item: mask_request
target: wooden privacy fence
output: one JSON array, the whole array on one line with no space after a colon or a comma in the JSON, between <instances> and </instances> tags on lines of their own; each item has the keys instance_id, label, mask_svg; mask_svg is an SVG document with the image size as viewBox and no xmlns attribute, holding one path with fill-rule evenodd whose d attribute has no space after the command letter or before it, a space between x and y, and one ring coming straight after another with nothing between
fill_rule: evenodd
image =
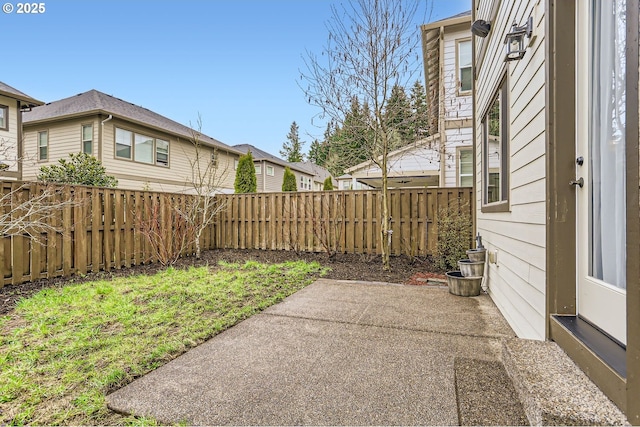
<instances>
[{"instance_id":1,"label":"wooden privacy fence","mask_svg":"<svg viewBox=\"0 0 640 427\"><path fill-rule=\"evenodd\" d=\"M42 203L49 207L49 213L40 212L35 220L45 226L27 230L29 234L13 236L0 236L0 286L47 278L127 267L158 261L158 256L145 234L153 220L164 233L165 240L170 242L176 227L175 207L185 206L191 195L123 190L82 186L60 186L5 181L0 183L0 214L5 222L15 220L20 214L16 208L23 201L47 194L52 196L40 199ZM216 248L214 223L205 229L201 240L202 250ZM195 245L191 244L182 251L184 256L195 253Z\"/></svg>"},{"instance_id":2,"label":"wooden privacy fence","mask_svg":"<svg viewBox=\"0 0 640 427\"><path fill-rule=\"evenodd\" d=\"M190 195L79 186L60 186L0 181L0 217L6 222L21 216L20 202L50 194L46 199L52 208L44 215L42 211L28 214L46 226L9 236L5 233L0 236L0 286L47 278L122 268L158 261L158 253L147 237L150 223L159 232L164 242L172 242L180 231L176 211L194 200ZM381 191L325 191L321 192L265 193L214 196L225 206L213 223L207 226L200 240L202 250L220 248L342 252L368 254L380 254ZM473 198L471 188L430 188L422 189L391 190L391 254L421 256L433 254L437 243L437 216L439 208L449 206L469 213L473 219ZM194 255L196 245L190 244L180 250L182 256Z\"/></svg>"},{"instance_id":3,"label":"wooden privacy fence","mask_svg":"<svg viewBox=\"0 0 640 427\"><path fill-rule=\"evenodd\" d=\"M312 251L325 251L368 254L380 254L381 190L366 191L340 191L238 194L220 196L227 208L220 214L216 230L219 248ZM437 242L437 215L440 207L449 207L469 213L473 219L473 197L471 188L427 188L423 189L398 189L390 191L391 225L391 254L399 255L422 256L434 254Z\"/></svg>"}]
</instances>

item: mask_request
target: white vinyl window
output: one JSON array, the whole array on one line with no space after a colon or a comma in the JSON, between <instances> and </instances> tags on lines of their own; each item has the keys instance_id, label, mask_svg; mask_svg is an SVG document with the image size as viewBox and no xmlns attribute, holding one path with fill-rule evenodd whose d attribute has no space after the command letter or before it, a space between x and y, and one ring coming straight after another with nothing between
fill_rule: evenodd
<instances>
[{"instance_id":1,"label":"white vinyl window","mask_svg":"<svg viewBox=\"0 0 640 427\"><path fill-rule=\"evenodd\" d=\"M131 159L132 157L132 132L122 129L116 128L116 137L115 135L116 143L116 157L120 158Z\"/></svg>"},{"instance_id":2,"label":"white vinyl window","mask_svg":"<svg viewBox=\"0 0 640 427\"><path fill-rule=\"evenodd\" d=\"M169 166L169 142L161 139L156 139L156 164L162 166Z\"/></svg>"},{"instance_id":3,"label":"white vinyl window","mask_svg":"<svg viewBox=\"0 0 640 427\"><path fill-rule=\"evenodd\" d=\"M459 187L473 187L473 151L470 147L469 149L463 149L459 150L459 165L458 163L459 171Z\"/></svg>"},{"instance_id":4,"label":"white vinyl window","mask_svg":"<svg viewBox=\"0 0 640 427\"><path fill-rule=\"evenodd\" d=\"M118 158L133 160L140 163L162 166L167 167L169 164L169 141L164 140L122 129L116 128L115 144L116 150L115 156Z\"/></svg>"},{"instance_id":5,"label":"white vinyl window","mask_svg":"<svg viewBox=\"0 0 640 427\"><path fill-rule=\"evenodd\" d=\"M472 90L472 57L471 40L466 40L458 42L458 86L460 92L467 92Z\"/></svg>"},{"instance_id":6,"label":"white vinyl window","mask_svg":"<svg viewBox=\"0 0 640 427\"><path fill-rule=\"evenodd\" d=\"M93 125L90 124L86 125L82 125L82 152L91 155L93 146Z\"/></svg>"},{"instance_id":7,"label":"white vinyl window","mask_svg":"<svg viewBox=\"0 0 640 427\"><path fill-rule=\"evenodd\" d=\"M257 164L259 165L255 165L255 171L256 175L261 175L262 172L261 165Z\"/></svg>"},{"instance_id":8,"label":"white vinyl window","mask_svg":"<svg viewBox=\"0 0 640 427\"><path fill-rule=\"evenodd\" d=\"M266 166L266 174L269 176L274 176L275 174L274 167L272 166Z\"/></svg>"},{"instance_id":9,"label":"white vinyl window","mask_svg":"<svg viewBox=\"0 0 640 427\"><path fill-rule=\"evenodd\" d=\"M39 132L38 133L38 159L41 160L47 160L48 158L48 131L41 131Z\"/></svg>"},{"instance_id":10,"label":"white vinyl window","mask_svg":"<svg viewBox=\"0 0 640 427\"><path fill-rule=\"evenodd\" d=\"M8 114L9 110L8 106L0 105L0 130L8 131L9 130L8 123Z\"/></svg>"},{"instance_id":11,"label":"white vinyl window","mask_svg":"<svg viewBox=\"0 0 640 427\"><path fill-rule=\"evenodd\" d=\"M135 161L144 163L153 164L154 162L154 143L153 138L143 135L139 134L135 134L134 141L135 139L135 145L134 149Z\"/></svg>"}]
</instances>

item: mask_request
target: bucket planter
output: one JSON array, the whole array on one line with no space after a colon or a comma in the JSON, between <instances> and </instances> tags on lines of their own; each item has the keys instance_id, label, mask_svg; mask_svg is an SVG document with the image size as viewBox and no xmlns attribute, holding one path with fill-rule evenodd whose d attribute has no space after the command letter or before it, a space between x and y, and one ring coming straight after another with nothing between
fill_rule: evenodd
<instances>
[{"instance_id":1,"label":"bucket planter","mask_svg":"<svg viewBox=\"0 0 640 427\"><path fill-rule=\"evenodd\" d=\"M464 277L460 271L452 271L446 273L449 291L452 294L460 296L477 296L480 294L482 277Z\"/></svg>"},{"instance_id":2,"label":"bucket planter","mask_svg":"<svg viewBox=\"0 0 640 427\"><path fill-rule=\"evenodd\" d=\"M458 260L458 265L461 272L464 277L476 277L483 276L484 272L484 266L485 262L481 261L475 262L469 259L464 259L459 261Z\"/></svg>"},{"instance_id":3,"label":"bucket planter","mask_svg":"<svg viewBox=\"0 0 640 427\"><path fill-rule=\"evenodd\" d=\"M471 249L466 251L467 256L470 261L474 262L484 262L486 257L486 248L481 248L483 249Z\"/></svg>"}]
</instances>

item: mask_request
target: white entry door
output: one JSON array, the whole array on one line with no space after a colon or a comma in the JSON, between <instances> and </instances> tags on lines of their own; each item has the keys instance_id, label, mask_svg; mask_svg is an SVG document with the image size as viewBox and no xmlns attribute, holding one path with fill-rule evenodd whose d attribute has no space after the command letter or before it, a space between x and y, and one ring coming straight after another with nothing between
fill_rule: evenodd
<instances>
[{"instance_id":1,"label":"white entry door","mask_svg":"<svg viewBox=\"0 0 640 427\"><path fill-rule=\"evenodd\" d=\"M626 345L626 262L625 117L625 41L626 21L625 16L626 0L582 0L577 2L577 36L576 51L577 86L576 90L577 104L576 179L574 183L577 193L577 281L578 315L622 343Z\"/></svg>"}]
</instances>

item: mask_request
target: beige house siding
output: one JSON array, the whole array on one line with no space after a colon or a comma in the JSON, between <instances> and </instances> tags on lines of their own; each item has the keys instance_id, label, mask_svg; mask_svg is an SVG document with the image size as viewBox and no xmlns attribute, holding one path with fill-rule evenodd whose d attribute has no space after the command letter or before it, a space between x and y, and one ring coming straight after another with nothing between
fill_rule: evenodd
<instances>
[{"instance_id":1,"label":"beige house siding","mask_svg":"<svg viewBox=\"0 0 640 427\"><path fill-rule=\"evenodd\" d=\"M8 129L4 130L0 129L0 160L9 166L6 170L0 173L0 178L5 179L7 176L7 172L18 173L19 169L18 143L19 127L18 114L21 114L18 108L18 104L15 99L3 96L0 96L0 105L7 107L8 118L7 116Z\"/></svg>"},{"instance_id":2,"label":"beige house siding","mask_svg":"<svg viewBox=\"0 0 640 427\"><path fill-rule=\"evenodd\" d=\"M89 117L36 124L23 124L24 139L23 150L25 160L23 163L23 180L35 180L39 172L40 167L55 164L62 158L68 158L69 153L78 153L82 151L82 138L81 136L83 124L93 124L94 130L94 150L96 146L98 123L97 116ZM46 160L39 160L38 153L38 133L42 131L48 131L48 155Z\"/></svg>"},{"instance_id":3,"label":"beige house siding","mask_svg":"<svg viewBox=\"0 0 640 427\"><path fill-rule=\"evenodd\" d=\"M534 14L535 1L499 2L497 17L487 38L483 39L476 38L476 61L483 59L477 63L476 96L476 143L477 229L489 251L498 251L497 263L488 263L487 280L490 294L518 336L531 339L545 340L545 256L546 252L545 229L546 225L545 202L545 112L544 23L543 9L537 8ZM509 212L482 212L482 118L494 96L505 71L509 94L508 105L509 193ZM504 37L514 21L522 24L530 16L534 16L534 41L522 60L504 63ZM494 6L488 2L480 2L476 18L490 20L488 15ZM478 47L485 43L486 51L483 58Z\"/></svg>"},{"instance_id":4,"label":"beige house siding","mask_svg":"<svg viewBox=\"0 0 640 427\"><path fill-rule=\"evenodd\" d=\"M189 159L195 159L195 148L185 139L116 118L103 122L108 116L92 116L25 126L25 142L24 151L29 158L37 159L37 136L40 131L47 130L49 134L49 155L47 161L36 161L24 168L24 180L35 179L41 166L55 164L59 158L67 158L69 153L76 153L82 151L82 125L93 124L94 141L93 146L93 154L100 159L108 174L115 176L119 181L118 188L138 190L149 187L154 190L175 192L188 190L188 183L192 181L193 172ZM115 127L169 141L169 167L153 165L115 157ZM226 192L233 188L234 175L233 170L234 160L238 155L218 151L218 173L220 180L220 186ZM213 149L206 146L201 160L203 169L210 160Z\"/></svg>"},{"instance_id":5,"label":"beige house siding","mask_svg":"<svg viewBox=\"0 0 640 427\"><path fill-rule=\"evenodd\" d=\"M255 166L260 166L260 173L256 173L257 188L257 192L278 192L282 191L282 187L285 167L265 160L254 161ZM309 174L305 174L295 169L291 169L296 178L297 191L311 191L301 189L300 182L300 177L310 178L313 182L313 175ZM267 175L267 167L273 167L274 171L274 176Z\"/></svg>"}]
</instances>

